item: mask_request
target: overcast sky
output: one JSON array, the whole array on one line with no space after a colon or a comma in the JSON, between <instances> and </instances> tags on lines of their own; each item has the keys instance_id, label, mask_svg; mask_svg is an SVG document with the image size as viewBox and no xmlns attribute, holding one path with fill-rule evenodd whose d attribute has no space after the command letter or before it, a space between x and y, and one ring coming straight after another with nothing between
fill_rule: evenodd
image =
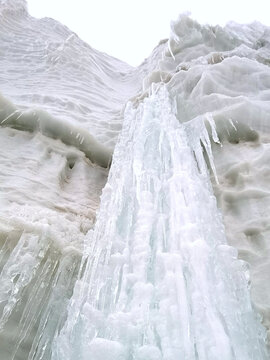
<instances>
[{"instance_id":1,"label":"overcast sky","mask_svg":"<svg viewBox=\"0 0 270 360\"><path fill-rule=\"evenodd\" d=\"M192 12L192 17L202 23L217 24L223 25L230 20L246 23L256 20L270 26L270 0L222 0L139 0L28 0L28 8L31 15L37 17L51 17L66 25L93 47L125 61L134 66L138 65L149 55L160 39L169 37L170 31L170 21L177 18L178 14L188 11Z\"/></svg>"}]
</instances>

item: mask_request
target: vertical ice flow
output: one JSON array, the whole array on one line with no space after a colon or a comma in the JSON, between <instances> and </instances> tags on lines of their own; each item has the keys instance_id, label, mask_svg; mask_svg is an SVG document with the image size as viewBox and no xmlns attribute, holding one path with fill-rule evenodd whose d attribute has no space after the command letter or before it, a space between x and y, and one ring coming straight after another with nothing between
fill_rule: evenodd
<instances>
[{"instance_id":1,"label":"vertical ice flow","mask_svg":"<svg viewBox=\"0 0 270 360\"><path fill-rule=\"evenodd\" d=\"M264 339L265 333L251 305L248 284L248 271L245 264L237 259L237 251L227 245L221 218L211 186L205 156L214 170L210 140L202 119L181 124L176 118L173 104L164 86L135 109L128 103L121 136L115 150L108 182L104 189L95 229L87 235L80 276L69 304L67 320L53 344L53 360L194 360L256 360L267 359ZM217 141L216 133L211 122L212 133Z\"/></svg>"}]
</instances>

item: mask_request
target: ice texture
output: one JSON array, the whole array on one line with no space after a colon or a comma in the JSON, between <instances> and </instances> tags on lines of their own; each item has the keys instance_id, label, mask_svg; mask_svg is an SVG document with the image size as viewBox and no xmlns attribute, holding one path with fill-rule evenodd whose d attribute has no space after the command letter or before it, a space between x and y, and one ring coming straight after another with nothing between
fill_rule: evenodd
<instances>
[{"instance_id":1,"label":"ice texture","mask_svg":"<svg viewBox=\"0 0 270 360\"><path fill-rule=\"evenodd\" d=\"M0 360L126 360L205 359L259 360L269 358L265 346L265 337L270 328L269 158L270 106L270 29L259 23L244 25L230 23L224 27L199 24L184 13L172 24L170 39L162 40L138 69L92 48L66 27L51 18L35 19L28 14L25 0L0 0L0 296ZM263 316L263 329L258 313ZM109 178L99 200L109 172Z\"/></svg>"},{"instance_id":2,"label":"ice texture","mask_svg":"<svg viewBox=\"0 0 270 360\"><path fill-rule=\"evenodd\" d=\"M267 359L265 344L265 332L252 308L249 293L247 265L238 259L236 250L227 245L221 218L212 189L204 156L212 163L210 140L203 121L179 123L175 115L175 107L164 86L137 108L128 103L121 135L116 146L108 181L104 188L94 230L89 232L86 238L80 279L76 284L68 309L68 317L58 337L54 339L52 360L66 360L130 359L157 360L192 359L225 360Z\"/></svg>"}]
</instances>

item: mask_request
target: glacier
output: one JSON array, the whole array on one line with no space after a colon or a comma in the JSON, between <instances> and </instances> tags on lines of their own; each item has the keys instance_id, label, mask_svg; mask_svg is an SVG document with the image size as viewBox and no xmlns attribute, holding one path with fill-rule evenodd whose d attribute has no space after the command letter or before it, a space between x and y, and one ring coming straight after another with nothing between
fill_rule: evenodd
<instances>
[{"instance_id":1,"label":"glacier","mask_svg":"<svg viewBox=\"0 0 270 360\"><path fill-rule=\"evenodd\" d=\"M93 49L65 26L50 18L36 19L28 14L26 2L22 0L0 0L0 180L0 360L172 360L179 359L216 360L256 360L269 359L270 297L269 193L270 55L270 28L258 23L243 25L230 23L224 27L201 25L184 13L172 23L170 38L161 40L150 56L137 68Z\"/></svg>"}]
</instances>

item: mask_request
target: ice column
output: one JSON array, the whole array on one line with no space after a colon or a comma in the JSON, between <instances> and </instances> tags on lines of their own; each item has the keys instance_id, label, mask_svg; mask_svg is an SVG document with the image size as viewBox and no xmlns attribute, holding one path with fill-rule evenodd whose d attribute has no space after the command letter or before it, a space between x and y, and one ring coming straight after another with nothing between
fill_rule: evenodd
<instances>
[{"instance_id":1,"label":"ice column","mask_svg":"<svg viewBox=\"0 0 270 360\"><path fill-rule=\"evenodd\" d=\"M69 304L67 321L53 344L52 360L207 360L256 360L267 359L264 339L265 333L251 305L248 284L248 271L245 264L237 259L236 249L227 246L222 221L211 186L205 157L214 169L210 141L202 118L182 124L176 119L174 106L164 86L158 92L147 99L137 108L133 108L131 103L127 106L122 133L116 147L108 182L104 189L95 229L86 236L84 255L81 265L80 276Z\"/></svg>"}]
</instances>

